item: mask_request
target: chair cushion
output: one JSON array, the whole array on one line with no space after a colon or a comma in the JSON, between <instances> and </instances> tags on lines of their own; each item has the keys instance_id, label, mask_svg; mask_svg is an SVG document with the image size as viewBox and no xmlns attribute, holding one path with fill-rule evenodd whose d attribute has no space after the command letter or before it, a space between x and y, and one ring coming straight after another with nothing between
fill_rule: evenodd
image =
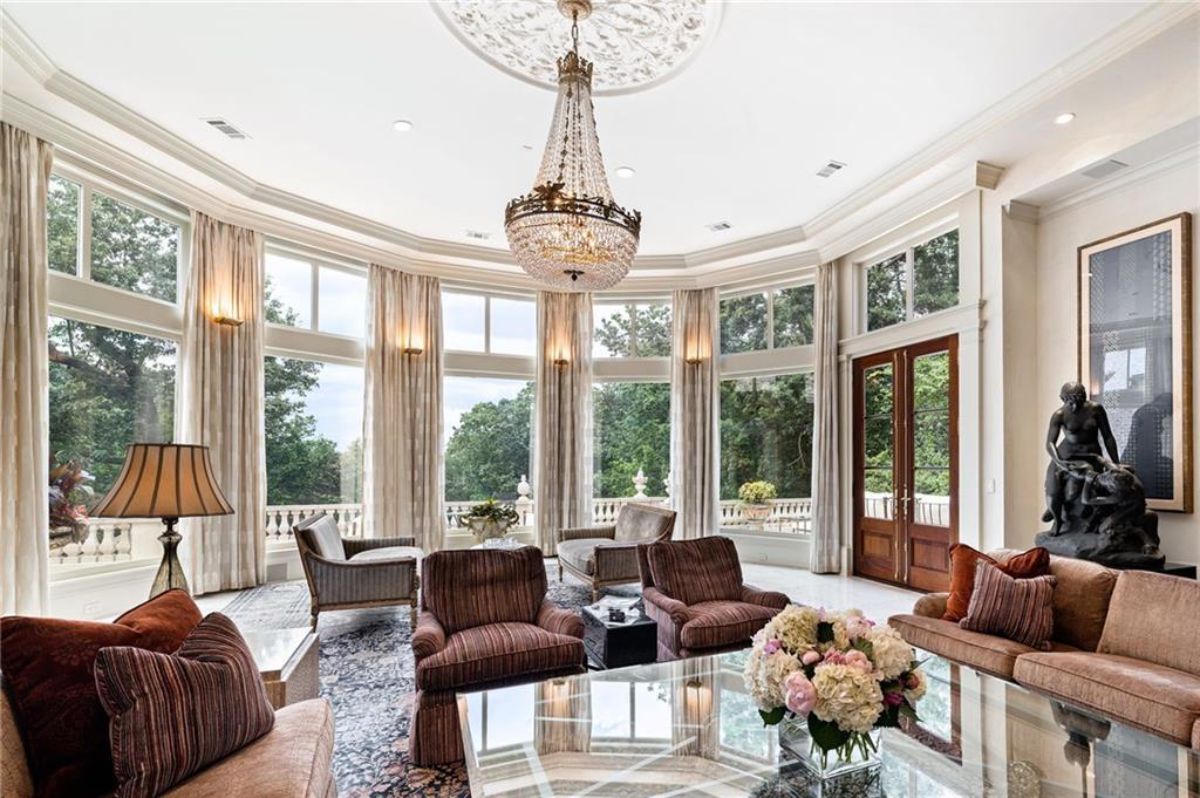
<instances>
[{"instance_id":1,"label":"chair cushion","mask_svg":"<svg viewBox=\"0 0 1200 798\"><path fill-rule=\"evenodd\" d=\"M1019 683L1085 709L1091 709L1123 722L1170 738L1183 745L1189 745L1194 725L1200 717L1200 677L1178 670L1130 657L1092 652L1070 652L1066 653L1037 653L1021 656L1015 664L1014 676Z\"/></svg>"},{"instance_id":2,"label":"chair cushion","mask_svg":"<svg viewBox=\"0 0 1200 798\"><path fill-rule=\"evenodd\" d=\"M443 550L426 555L422 562L421 600L423 608L434 614L447 634L478 626L501 623L534 624L546 593L547 583L543 553L539 548L529 546L511 550L495 549Z\"/></svg>"},{"instance_id":3,"label":"chair cushion","mask_svg":"<svg viewBox=\"0 0 1200 798\"><path fill-rule=\"evenodd\" d=\"M615 525L615 540L625 542L648 542L670 538L674 528L676 513L669 509L629 503L621 507Z\"/></svg>"},{"instance_id":4,"label":"chair cushion","mask_svg":"<svg viewBox=\"0 0 1200 798\"><path fill-rule=\"evenodd\" d=\"M1200 624L1197 619L1200 608L1200 583L1190 579L1143 571L1123 571L1118 577L1097 651L1145 660L1200 676Z\"/></svg>"},{"instance_id":5,"label":"chair cushion","mask_svg":"<svg viewBox=\"0 0 1200 798\"><path fill-rule=\"evenodd\" d=\"M1117 572L1093 562L1066 557L1050 556L1049 573L1056 577L1053 603L1054 625L1053 639L1082 650L1095 651L1104 627L1110 600L1117 578ZM990 552L997 561L1006 562L1020 553L1010 550Z\"/></svg>"},{"instance_id":6,"label":"chair cushion","mask_svg":"<svg viewBox=\"0 0 1200 798\"><path fill-rule=\"evenodd\" d=\"M335 736L332 710L327 699L317 698L286 706L276 711L274 729L248 746L205 769L164 794L164 798L240 798L247 795L256 798L322 798L336 795L332 765L332 754Z\"/></svg>"},{"instance_id":7,"label":"chair cushion","mask_svg":"<svg viewBox=\"0 0 1200 798\"><path fill-rule=\"evenodd\" d=\"M1049 575L1020 579L1010 576L991 563L980 559L977 563L977 575L967 614L958 624L963 629L1002 636L1040 650L1048 650L1053 628L1052 598L1056 577Z\"/></svg>"},{"instance_id":8,"label":"chair cushion","mask_svg":"<svg viewBox=\"0 0 1200 798\"><path fill-rule=\"evenodd\" d=\"M326 559L343 561L347 559L343 543L337 525L331 516L324 515L305 528L295 530L306 537L305 541L317 555Z\"/></svg>"},{"instance_id":9,"label":"chair cushion","mask_svg":"<svg viewBox=\"0 0 1200 798\"><path fill-rule=\"evenodd\" d=\"M907 642L916 647L940 656L1007 679L1012 679L1014 666L1019 656L1036 652L1035 648L1001 637L962 629L957 623L936 618L906 614L893 616L887 622L898 630ZM1051 651L1075 651L1073 647L1051 640Z\"/></svg>"},{"instance_id":10,"label":"chair cushion","mask_svg":"<svg viewBox=\"0 0 1200 798\"><path fill-rule=\"evenodd\" d=\"M109 718L110 740L119 798L158 795L200 770L268 733L274 724L274 714L255 660L233 621L219 613L211 613L193 630L174 654L164 654L125 646L105 647L98 652L94 673L100 698Z\"/></svg>"},{"instance_id":11,"label":"chair cushion","mask_svg":"<svg viewBox=\"0 0 1200 798\"><path fill-rule=\"evenodd\" d=\"M955 544L950 548L951 580L944 620L958 621L966 617L975 583L978 562L983 561L999 568L1005 573L1017 579L1022 579L1044 575L1049 572L1049 552L1043 548L1035 548L1023 553L1013 553L1002 561L981 552L965 544Z\"/></svg>"},{"instance_id":12,"label":"chair cushion","mask_svg":"<svg viewBox=\"0 0 1200 798\"><path fill-rule=\"evenodd\" d=\"M558 544L557 551L559 558L576 570L589 576L595 575L595 549L602 547L628 546L629 544L619 542L604 538L583 538L581 539L569 540Z\"/></svg>"},{"instance_id":13,"label":"chair cushion","mask_svg":"<svg viewBox=\"0 0 1200 798\"><path fill-rule=\"evenodd\" d=\"M655 586L668 596L689 605L707 601L739 601L742 593L742 573L734 542L727 537L715 536L693 540L656 542L647 548L647 557Z\"/></svg>"},{"instance_id":14,"label":"chair cushion","mask_svg":"<svg viewBox=\"0 0 1200 798\"><path fill-rule=\"evenodd\" d=\"M350 562L357 562L381 560L391 560L409 558L420 560L423 555L423 551L417 547L398 546L394 547L384 547L365 550L348 558Z\"/></svg>"},{"instance_id":15,"label":"chair cushion","mask_svg":"<svg viewBox=\"0 0 1200 798\"><path fill-rule=\"evenodd\" d=\"M680 641L683 647L690 649L698 649L730 646L750 642L751 637L778 613L777 609L738 601L719 600L702 602L689 606L689 614L694 617L680 628Z\"/></svg>"},{"instance_id":16,"label":"chair cushion","mask_svg":"<svg viewBox=\"0 0 1200 798\"><path fill-rule=\"evenodd\" d=\"M99 649L109 646L132 646L163 653L174 651L202 618L193 600L182 590L171 590L133 608L111 623L13 616L0 619L0 664L14 717L25 741L30 771L39 796L72 796L102 794L114 789L113 761L108 744L108 719L101 704L92 670Z\"/></svg>"},{"instance_id":17,"label":"chair cushion","mask_svg":"<svg viewBox=\"0 0 1200 798\"><path fill-rule=\"evenodd\" d=\"M417 688L421 690L460 690L516 678L530 679L538 675L580 667L584 661L583 641L573 637L553 633L529 623L498 623L474 627L452 634L442 651L421 660L416 669Z\"/></svg>"}]
</instances>

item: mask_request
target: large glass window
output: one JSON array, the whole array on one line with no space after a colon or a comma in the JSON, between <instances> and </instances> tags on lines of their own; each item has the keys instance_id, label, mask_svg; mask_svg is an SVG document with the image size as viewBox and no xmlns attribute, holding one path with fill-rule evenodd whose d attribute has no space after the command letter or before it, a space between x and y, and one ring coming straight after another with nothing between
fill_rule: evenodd
<instances>
[{"instance_id":1,"label":"large glass window","mask_svg":"<svg viewBox=\"0 0 1200 798\"><path fill-rule=\"evenodd\" d=\"M135 442L168 442L172 440L175 389L176 345L173 341L63 318L50 318L48 334L49 379L49 440L52 463L57 464L74 461L94 477L92 496L81 490L71 501L90 507L111 487L119 473L128 444Z\"/></svg>"},{"instance_id":2,"label":"large glass window","mask_svg":"<svg viewBox=\"0 0 1200 798\"><path fill-rule=\"evenodd\" d=\"M534 357L536 353L536 307L533 301L490 296L490 351L494 353Z\"/></svg>"},{"instance_id":3,"label":"large glass window","mask_svg":"<svg viewBox=\"0 0 1200 798\"><path fill-rule=\"evenodd\" d=\"M814 304L814 285L805 285L775 291L772 295L773 344L774 348L808 345L813 344Z\"/></svg>"},{"instance_id":4,"label":"large glass window","mask_svg":"<svg viewBox=\"0 0 1200 798\"><path fill-rule=\"evenodd\" d=\"M951 231L866 266L866 288L867 330L872 331L953 307L959 303L959 237L957 229Z\"/></svg>"},{"instance_id":5,"label":"large glass window","mask_svg":"<svg viewBox=\"0 0 1200 798\"><path fill-rule=\"evenodd\" d=\"M80 185L57 176L52 176L49 183L47 203L48 259L49 269L73 275L78 274L79 245L79 227L81 196L82 190Z\"/></svg>"},{"instance_id":6,"label":"large glass window","mask_svg":"<svg viewBox=\"0 0 1200 798\"><path fill-rule=\"evenodd\" d=\"M670 386L666 383L609 382L595 385L593 389L593 495L597 498L614 498L632 496L636 492L633 480L640 468L646 478L646 496L662 496L669 469L670 447Z\"/></svg>"},{"instance_id":7,"label":"large glass window","mask_svg":"<svg viewBox=\"0 0 1200 798\"><path fill-rule=\"evenodd\" d=\"M619 680L609 681L596 679L591 682L592 732L593 739L618 740L656 740L669 739L671 735L672 704L669 684L662 682L642 682Z\"/></svg>"},{"instance_id":8,"label":"large glass window","mask_svg":"<svg viewBox=\"0 0 1200 798\"><path fill-rule=\"evenodd\" d=\"M271 323L302 328L311 328L312 286L311 263L272 252L267 252L265 259L266 289L266 320Z\"/></svg>"},{"instance_id":9,"label":"large glass window","mask_svg":"<svg viewBox=\"0 0 1200 798\"><path fill-rule=\"evenodd\" d=\"M533 300L453 291L442 291L442 306L444 348L448 351L489 353L532 357L536 355L536 305Z\"/></svg>"},{"instance_id":10,"label":"large glass window","mask_svg":"<svg viewBox=\"0 0 1200 798\"><path fill-rule=\"evenodd\" d=\"M721 381L721 473L720 496L722 500L736 499L739 486L747 481L765 480L775 484L779 498L807 498L811 496L812 435L813 429L812 374L804 374L733 379Z\"/></svg>"},{"instance_id":11,"label":"large glass window","mask_svg":"<svg viewBox=\"0 0 1200 798\"><path fill-rule=\"evenodd\" d=\"M363 368L301 359L268 356L265 361L265 438L267 473L267 501L269 505L322 505L361 502Z\"/></svg>"},{"instance_id":12,"label":"large glass window","mask_svg":"<svg viewBox=\"0 0 1200 798\"><path fill-rule=\"evenodd\" d=\"M530 474L530 461L534 384L527 380L465 377L445 377L444 384L443 439L445 443L445 500L452 502L479 501L491 498L510 500L517 498L517 486L522 475Z\"/></svg>"},{"instance_id":13,"label":"large glass window","mask_svg":"<svg viewBox=\"0 0 1200 798\"><path fill-rule=\"evenodd\" d=\"M363 275L323 265L318 267L318 331L360 338L364 337L366 326L366 279Z\"/></svg>"},{"instance_id":14,"label":"large glass window","mask_svg":"<svg viewBox=\"0 0 1200 798\"><path fill-rule=\"evenodd\" d=\"M595 304L593 311L594 322L593 357L667 357L671 355L672 341L671 307L667 304Z\"/></svg>"},{"instance_id":15,"label":"large glass window","mask_svg":"<svg viewBox=\"0 0 1200 798\"><path fill-rule=\"evenodd\" d=\"M481 352L485 351L486 337L486 296L442 291L443 346L448 351L468 351Z\"/></svg>"},{"instance_id":16,"label":"large glass window","mask_svg":"<svg viewBox=\"0 0 1200 798\"><path fill-rule=\"evenodd\" d=\"M176 301L181 228L176 224L97 192L93 192L91 212L91 280L170 302Z\"/></svg>"},{"instance_id":17,"label":"large glass window","mask_svg":"<svg viewBox=\"0 0 1200 798\"><path fill-rule=\"evenodd\" d=\"M721 353L730 354L813 344L814 302L814 286L808 284L778 289L764 293L755 293L725 298L720 302L720 319Z\"/></svg>"},{"instance_id":18,"label":"large glass window","mask_svg":"<svg viewBox=\"0 0 1200 798\"><path fill-rule=\"evenodd\" d=\"M767 295L760 293L756 293L720 300L720 324L721 352L726 354L766 349L768 345L768 324Z\"/></svg>"},{"instance_id":19,"label":"large glass window","mask_svg":"<svg viewBox=\"0 0 1200 798\"><path fill-rule=\"evenodd\" d=\"M332 265L301 256L268 249L265 259L266 284L265 288L266 318L268 323L363 339L365 334L367 307L367 281L364 275L348 267Z\"/></svg>"}]
</instances>

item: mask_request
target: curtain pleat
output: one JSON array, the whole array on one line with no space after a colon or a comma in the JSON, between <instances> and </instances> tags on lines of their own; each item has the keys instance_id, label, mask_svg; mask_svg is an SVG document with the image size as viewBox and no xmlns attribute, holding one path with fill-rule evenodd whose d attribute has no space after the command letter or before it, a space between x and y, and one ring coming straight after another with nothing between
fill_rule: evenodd
<instances>
[{"instance_id":1,"label":"curtain pleat","mask_svg":"<svg viewBox=\"0 0 1200 798\"><path fill-rule=\"evenodd\" d=\"M189 276L185 295L176 425L179 442L209 445L215 478L236 512L229 516L187 519L182 528L188 551L191 589L197 594L256 586L266 581L265 547L264 352L264 273L262 236L257 232L222 222L193 210ZM241 320L239 325L217 323L217 316Z\"/></svg>"},{"instance_id":2,"label":"curtain pleat","mask_svg":"<svg viewBox=\"0 0 1200 798\"><path fill-rule=\"evenodd\" d=\"M442 424L443 359L440 281L434 277L408 274L372 263L368 283L368 324L365 362L364 421L364 528L369 537L413 537L426 552L441 549L444 540Z\"/></svg>"},{"instance_id":3,"label":"curtain pleat","mask_svg":"<svg viewBox=\"0 0 1200 798\"><path fill-rule=\"evenodd\" d=\"M837 273L835 263L826 263L818 267L815 297L814 342L815 346L813 466L812 473L812 543L810 549L810 570L815 573L839 573L841 569L839 464L838 449L838 309Z\"/></svg>"},{"instance_id":4,"label":"curtain pleat","mask_svg":"<svg viewBox=\"0 0 1200 798\"><path fill-rule=\"evenodd\" d=\"M718 296L715 288L692 290L676 290L673 295L673 341L671 375L671 495L677 515L676 539L693 539L715 534L718 530L719 501L718 488L719 439L718 348Z\"/></svg>"},{"instance_id":5,"label":"curtain pleat","mask_svg":"<svg viewBox=\"0 0 1200 798\"><path fill-rule=\"evenodd\" d=\"M546 556L555 556L560 529L590 525L592 514L592 300L590 293L538 292L538 342L534 466L535 512L537 539Z\"/></svg>"},{"instance_id":6,"label":"curtain pleat","mask_svg":"<svg viewBox=\"0 0 1200 798\"><path fill-rule=\"evenodd\" d=\"M52 145L6 123L0 123L0 196L4 205L0 225L0 250L3 254L3 274L0 280L0 465L0 614L42 615L49 611L48 571L49 561L48 465L47 252L46 204L53 153Z\"/></svg>"}]
</instances>

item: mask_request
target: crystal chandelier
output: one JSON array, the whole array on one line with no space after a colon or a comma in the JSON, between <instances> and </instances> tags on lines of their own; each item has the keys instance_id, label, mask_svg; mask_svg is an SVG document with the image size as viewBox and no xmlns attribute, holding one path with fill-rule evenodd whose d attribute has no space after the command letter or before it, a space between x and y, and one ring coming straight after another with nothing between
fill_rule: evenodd
<instances>
[{"instance_id":1,"label":"crystal chandelier","mask_svg":"<svg viewBox=\"0 0 1200 798\"><path fill-rule=\"evenodd\" d=\"M572 50L558 60L558 95L550 132L533 191L510 201L505 210L505 229L511 250L520 266L536 279L555 289L583 291L610 288L626 276L638 246L642 216L637 210L626 210L615 203L608 183L597 136L591 96L592 63L578 56L578 21L592 13L591 0L557 0L560 11L572 20Z\"/></svg>"}]
</instances>

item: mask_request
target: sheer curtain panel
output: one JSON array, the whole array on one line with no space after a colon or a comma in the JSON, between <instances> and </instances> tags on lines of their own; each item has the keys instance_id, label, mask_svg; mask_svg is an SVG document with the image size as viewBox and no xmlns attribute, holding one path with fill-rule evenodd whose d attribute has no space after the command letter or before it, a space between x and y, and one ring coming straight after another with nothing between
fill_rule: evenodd
<instances>
[{"instance_id":1,"label":"sheer curtain panel","mask_svg":"<svg viewBox=\"0 0 1200 798\"><path fill-rule=\"evenodd\" d=\"M673 341L671 375L671 494L677 514L676 539L692 539L715 534L718 530L719 497L718 490L719 439L718 328L718 294L715 288L692 290L676 290L673 295Z\"/></svg>"},{"instance_id":2,"label":"sheer curtain panel","mask_svg":"<svg viewBox=\"0 0 1200 798\"><path fill-rule=\"evenodd\" d=\"M810 570L815 573L839 573L841 568L840 523L840 500L838 462L838 321L837 271L834 262L818 266L815 296L814 342L815 346L813 467L812 474L812 543L810 549Z\"/></svg>"}]
</instances>

